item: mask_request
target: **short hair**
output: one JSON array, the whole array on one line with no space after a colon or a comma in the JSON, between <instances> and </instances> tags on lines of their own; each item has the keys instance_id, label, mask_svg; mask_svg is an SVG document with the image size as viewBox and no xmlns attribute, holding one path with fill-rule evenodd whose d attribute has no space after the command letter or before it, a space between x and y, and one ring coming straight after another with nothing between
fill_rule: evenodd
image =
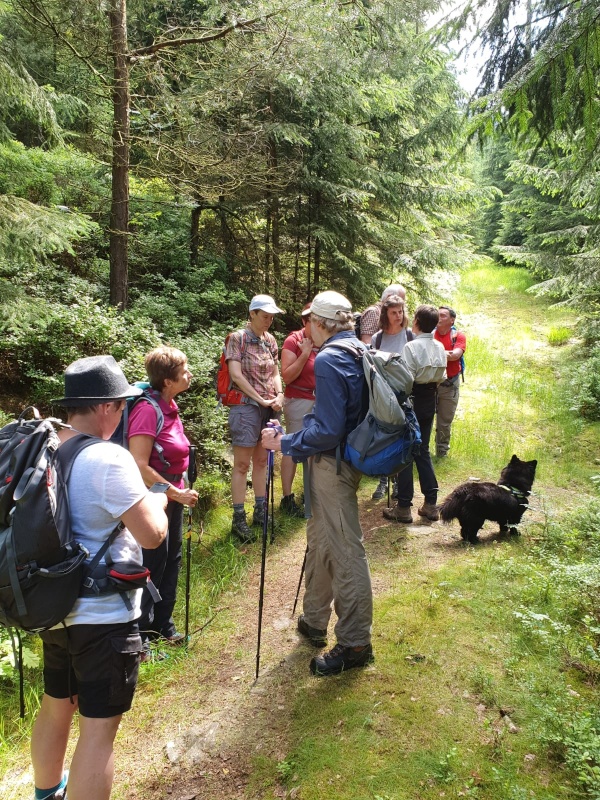
<instances>
[{"instance_id":1,"label":"short hair","mask_svg":"<svg viewBox=\"0 0 600 800\"><path fill-rule=\"evenodd\" d=\"M404 300L406 296L406 291L405 287L400 284L391 284L384 290L379 301L382 302L389 296L393 294L394 295L399 295Z\"/></svg>"},{"instance_id":2,"label":"short hair","mask_svg":"<svg viewBox=\"0 0 600 800\"><path fill-rule=\"evenodd\" d=\"M441 305L440 304L439 309L446 309L449 313L450 316L452 320L456 319L457 314L455 310L451 307L446 305Z\"/></svg>"},{"instance_id":3,"label":"short hair","mask_svg":"<svg viewBox=\"0 0 600 800\"><path fill-rule=\"evenodd\" d=\"M67 422L76 415L86 415L94 412L104 403L95 403L84 406L74 406L66 407L67 415ZM121 406L124 401L123 399L119 399L115 400L104 401L112 404L117 408Z\"/></svg>"},{"instance_id":4,"label":"short hair","mask_svg":"<svg viewBox=\"0 0 600 800\"><path fill-rule=\"evenodd\" d=\"M406 306L405 301L398 295L394 294L387 297L382 303L379 321L379 328L386 333L389 326L388 312L389 308L402 307L403 315L404 313L402 327L404 329L408 327L408 319L406 311Z\"/></svg>"},{"instance_id":5,"label":"short hair","mask_svg":"<svg viewBox=\"0 0 600 800\"><path fill-rule=\"evenodd\" d=\"M314 313L310 314L311 323L315 323L326 330L328 333L333 334L343 331L350 330L354 330L355 325L353 312L338 311L337 313L338 319L331 319L323 317Z\"/></svg>"},{"instance_id":6,"label":"short hair","mask_svg":"<svg viewBox=\"0 0 600 800\"><path fill-rule=\"evenodd\" d=\"M156 348L148 353L145 358L145 367L151 387L157 391L162 391L166 380L174 380L178 370L181 366L187 362L187 357L183 352L176 348L164 345Z\"/></svg>"},{"instance_id":7,"label":"short hair","mask_svg":"<svg viewBox=\"0 0 600 800\"><path fill-rule=\"evenodd\" d=\"M439 313L437 307L430 305L420 305L416 310L414 316L422 333L431 333L437 325L439 320Z\"/></svg>"}]
</instances>

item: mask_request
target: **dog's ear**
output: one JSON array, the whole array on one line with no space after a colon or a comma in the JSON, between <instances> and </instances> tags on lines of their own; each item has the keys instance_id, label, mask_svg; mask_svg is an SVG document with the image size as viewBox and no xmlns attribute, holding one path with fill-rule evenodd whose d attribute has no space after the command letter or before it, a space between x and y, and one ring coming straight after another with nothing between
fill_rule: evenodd
<instances>
[{"instance_id":1,"label":"dog's ear","mask_svg":"<svg viewBox=\"0 0 600 800\"><path fill-rule=\"evenodd\" d=\"M511 460L511 464L519 461L518 456L517 458L516 454L513 454Z\"/></svg>"}]
</instances>

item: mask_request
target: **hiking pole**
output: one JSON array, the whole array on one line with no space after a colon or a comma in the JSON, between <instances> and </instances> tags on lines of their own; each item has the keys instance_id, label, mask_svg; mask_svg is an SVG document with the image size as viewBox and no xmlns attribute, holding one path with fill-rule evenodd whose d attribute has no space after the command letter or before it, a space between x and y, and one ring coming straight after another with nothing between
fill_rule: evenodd
<instances>
[{"instance_id":1,"label":"hiking pole","mask_svg":"<svg viewBox=\"0 0 600 800\"><path fill-rule=\"evenodd\" d=\"M274 454L274 450L268 450L265 498L265 511L263 521L262 541L261 570L259 593L258 626L255 680L258 680L260 661L260 652L262 625L264 594L264 588L266 564L266 555L268 535L268 513L270 489L272 489L273 480ZM269 421L266 426L274 429L281 434L283 430L277 421Z\"/></svg>"},{"instance_id":2,"label":"hiking pole","mask_svg":"<svg viewBox=\"0 0 600 800\"><path fill-rule=\"evenodd\" d=\"M186 574L185 607L185 641L188 642L189 628L190 583L191 555L191 545L193 508L189 504L188 509L188 525L186 537ZM189 449L188 480L188 489L192 489L197 476L196 461L196 446L190 444Z\"/></svg>"},{"instance_id":3,"label":"hiking pole","mask_svg":"<svg viewBox=\"0 0 600 800\"><path fill-rule=\"evenodd\" d=\"M299 597L299 595L306 566L307 555L308 551L308 544L307 546L304 555L302 566L296 594L292 612L292 618L295 614L295 613Z\"/></svg>"}]
</instances>

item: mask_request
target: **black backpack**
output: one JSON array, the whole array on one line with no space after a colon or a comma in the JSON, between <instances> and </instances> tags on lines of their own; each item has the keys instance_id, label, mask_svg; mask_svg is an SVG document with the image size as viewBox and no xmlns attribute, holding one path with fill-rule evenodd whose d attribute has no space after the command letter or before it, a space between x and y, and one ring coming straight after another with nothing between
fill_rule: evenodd
<instances>
[{"instance_id":1,"label":"black backpack","mask_svg":"<svg viewBox=\"0 0 600 800\"><path fill-rule=\"evenodd\" d=\"M146 583L148 571L141 575L139 569L129 569L127 565L103 566L102 577L97 577L99 565L122 526L119 522L88 565L89 551L74 539L71 527L67 486L73 463L82 450L100 441L97 437L80 434L61 444L56 431L65 425L57 418L42 419L35 407L27 407L17 419L0 429L0 625L17 630L18 650L11 630L15 662L19 670L21 718L24 712L21 630L32 633L44 631L62 622L72 609L78 597L89 591L97 595L109 590L123 592ZM30 411L34 419L24 419Z\"/></svg>"},{"instance_id":2,"label":"black backpack","mask_svg":"<svg viewBox=\"0 0 600 800\"><path fill-rule=\"evenodd\" d=\"M61 445L56 432L62 423L54 419L41 419L38 411L30 406L17 419L0 430L0 624L32 632L46 630L61 622L70 611L80 592L85 560L90 554L72 538L66 485L74 459L80 451L97 440L86 436L74 437ZM30 410L34 419L24 419Z\"/></svg>"}]
</instances>

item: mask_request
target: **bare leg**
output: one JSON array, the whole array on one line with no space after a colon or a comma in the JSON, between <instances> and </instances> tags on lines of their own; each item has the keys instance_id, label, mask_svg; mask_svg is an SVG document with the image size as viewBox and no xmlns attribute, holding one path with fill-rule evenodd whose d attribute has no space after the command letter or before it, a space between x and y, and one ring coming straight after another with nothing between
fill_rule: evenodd
<instances>
[{"instance_id":1,"label":"bare leg","mask_svg":"<svg viewBox=\"0 0 600 800\"><path fill-rule=\"evenodd\" d=\"M69 698L61 699L53 698L44 693L41 706L32 730L31 743L31 756L34 772L35 786L40 789L52 788L61 782L64 771L64 760L73 716L78 707L76 695L72 704Z\"/></svg>"},{"instance_id":2,"label":"bare leg","mask_svg":"<svg viewBox=\"0 0 600 800\"><path fill-rule=\"evenodd\" d=\"M267 451L263 448L260 441L253 450L252 459L252 483L255 497L264 497L266 490Z\"/></svg>"},{"instance_id":3,"label":"bare leg","mask_svg":"<svg viewBox=\"0 0 600 800\"><path fill-rule=\"evenodd\" d=\"M247 475L255 448L250 448L235 446L233 448L234 460L234 464L232 472L232 500L233 504L243 504L246 496L247 480Z\"/></svg>"},{"instance_id":4,"label":"bare leg","mask_svg":"<svg viewBox=\"0 0 600 800\"><path fill-rule=\"evenodd\" d=\"M281 476L283 497L292 494L292 487L297 465L293 460L291 456L282 456L281 461Z\"/></svg>"},{"instance_id":5,"label":"bare leg","mask_svg":"<svg viewBox=\"0 0 600 800\"><path fill-rule=\"evenodd\" d=\"M71 764L68 785L68 800L109 800L114 776L114 756L113 745L122 715L98 719L80 716L80 735Z\"/></svg>"}]
</instances>

